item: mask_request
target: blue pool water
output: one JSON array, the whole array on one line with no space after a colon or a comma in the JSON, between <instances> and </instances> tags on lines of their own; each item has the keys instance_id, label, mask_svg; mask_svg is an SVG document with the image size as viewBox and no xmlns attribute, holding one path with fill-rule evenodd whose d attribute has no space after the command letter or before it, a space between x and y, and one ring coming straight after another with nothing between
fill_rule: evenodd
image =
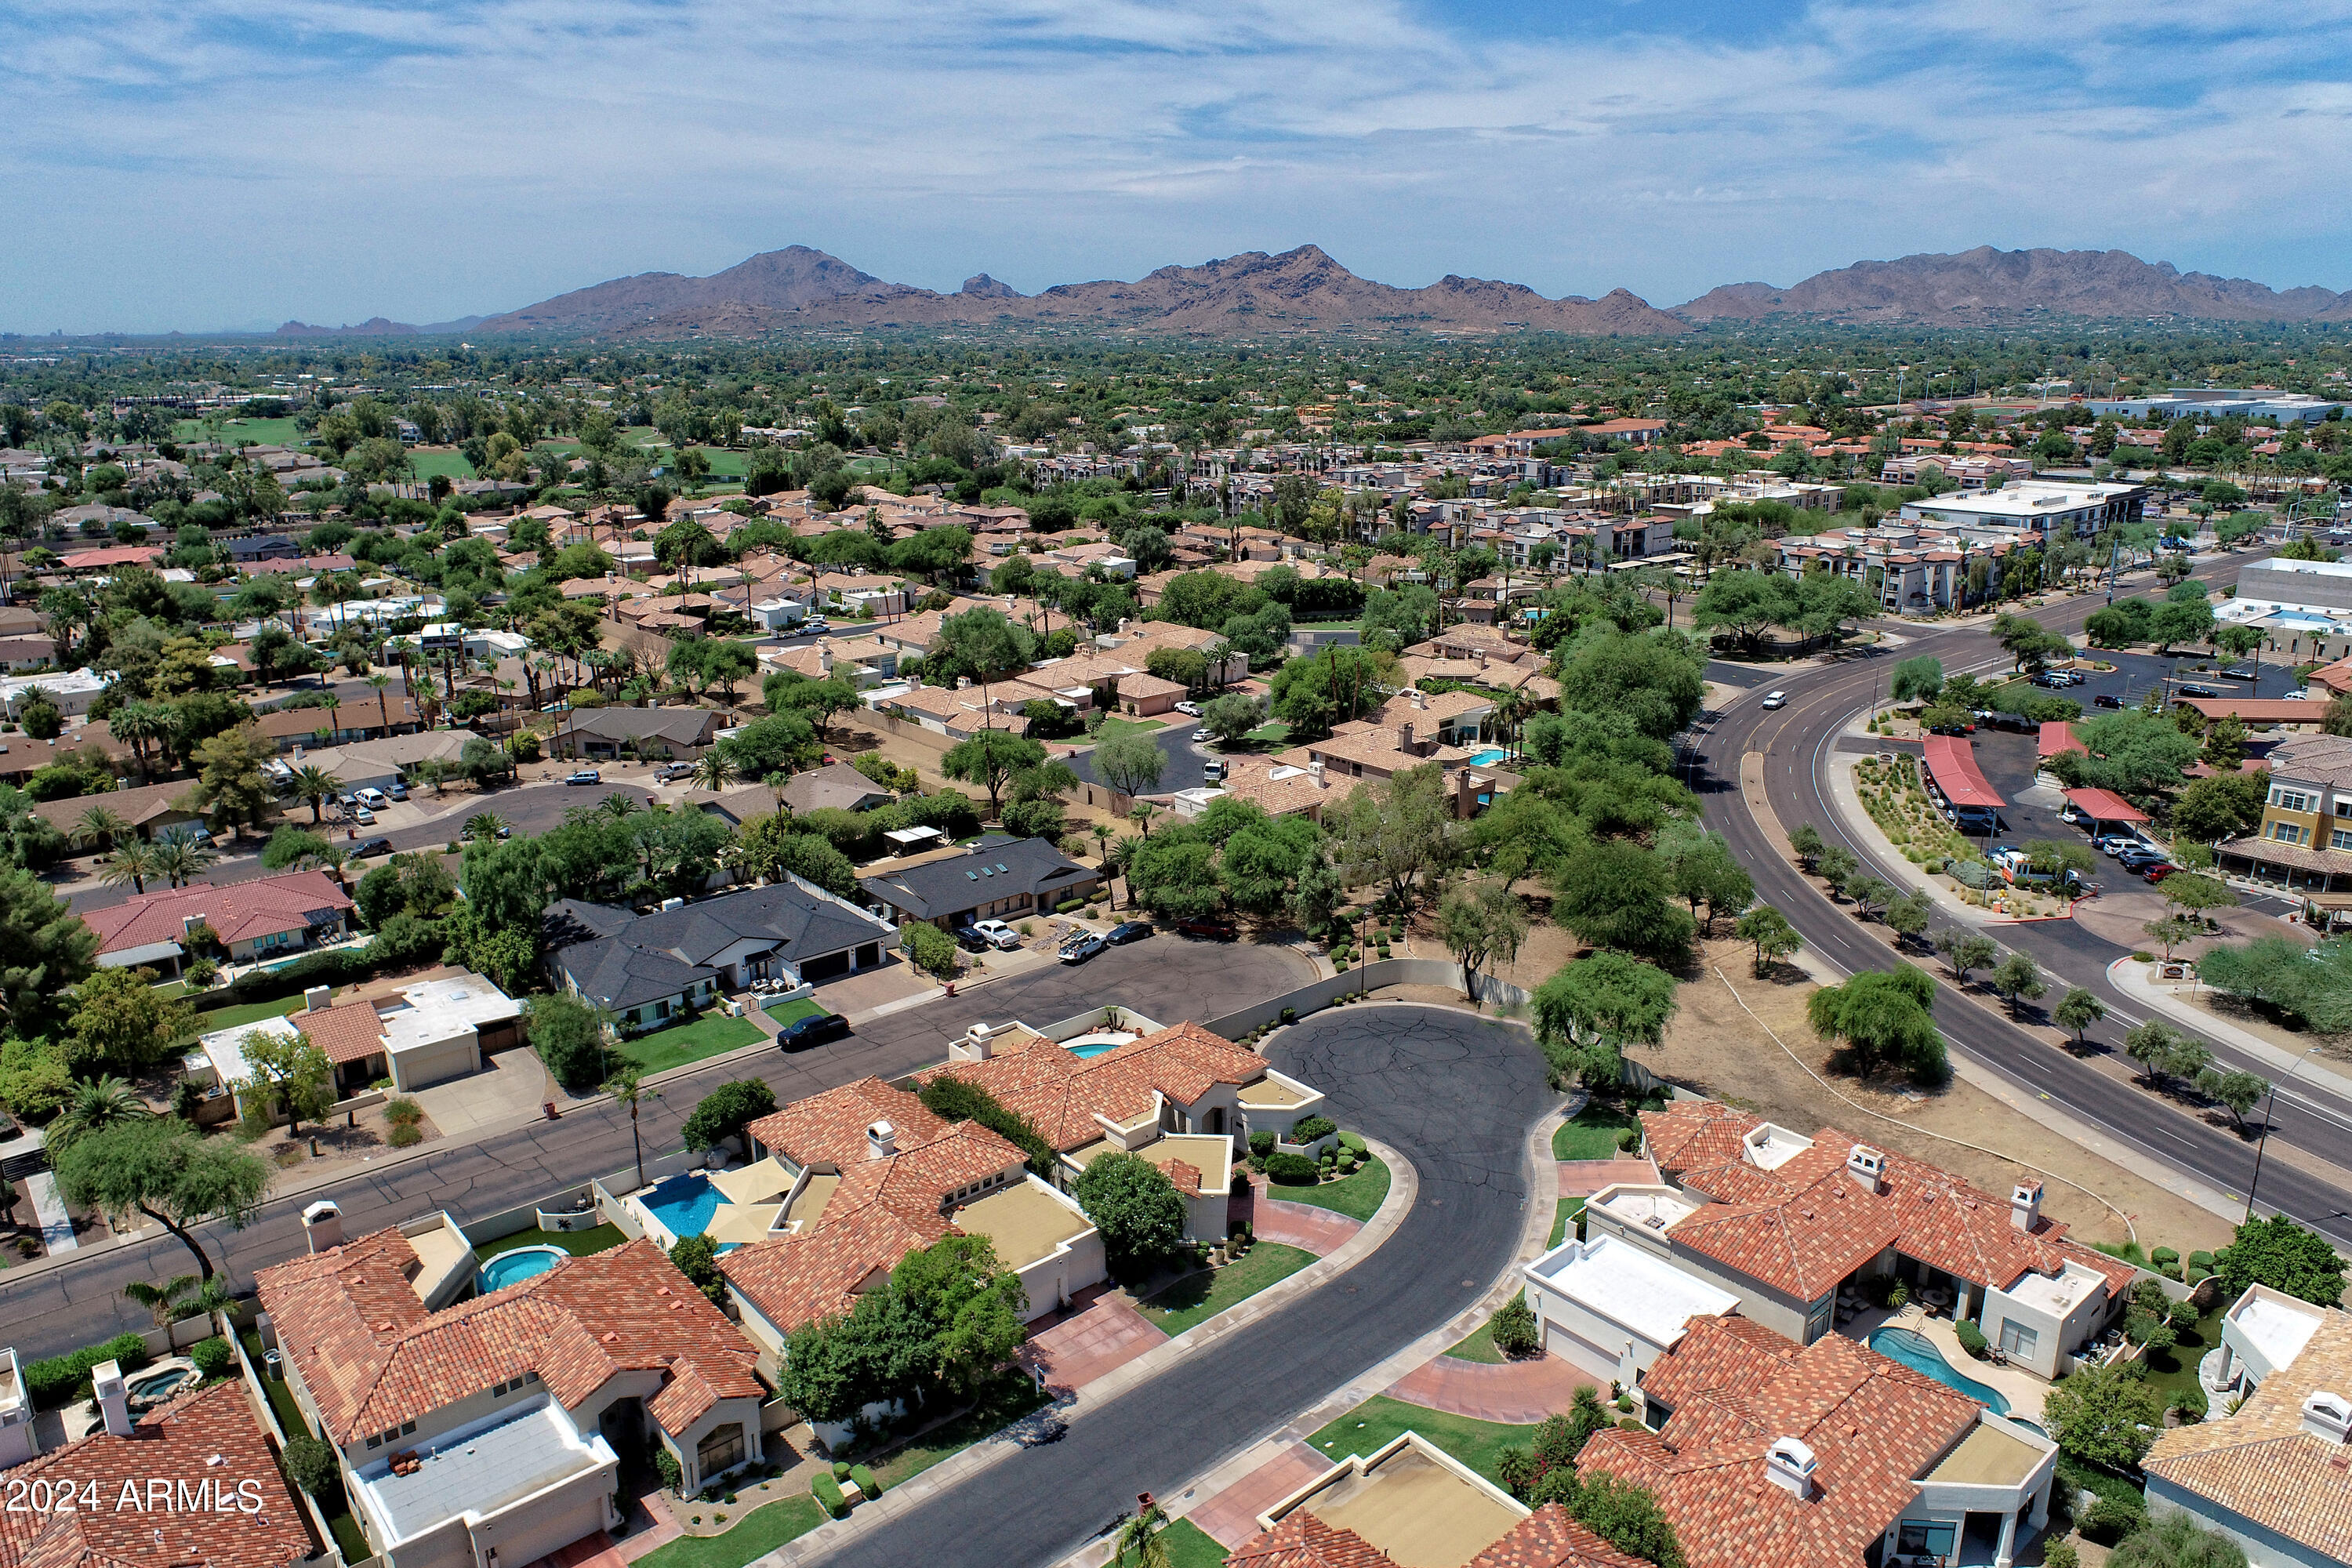
<instances>
[{"instance_id":1,"label":"blue pool water","mask_svg":"<svg viewBox=\"0 0 2352 1568\"><path fill-rule=\"evenodd\" d=\"M677 1239L702 1234L708 1227L722 1197L714 1185L698 1173L686 1173L665 1179L637 1200Z\"/></svg>"},{"instance_id":2,"label":"blue pool water","mask_svg":"<svg viewBox=\"0 0 2352 1568\"><path fill-rule=\"evenodd\" d=\"M562 1248L534 1246L516 1248L496 1256L485 1262L479 1268L479 1287L486 1294L547 1272L568 1255Z\"/></svg>"},{"instance_id":3,"label":"blue pool water","mask_svg":"<svg viewBox=\"0 0 2352 1568\"><path fill-rule=\"evenodd\" d=\"M1470 759L1470 764L1477 766L1493 766L1507 759L1510 753L1504 748L1488 748L1475 753Z\"/></svg>"},{"instance_id":4,"label":"blue pool water","mask_svg":"<svg viewBox=\"0 0 2352 1568\"><path fill-rule=\"evenodd\" d=\"M1118 1047L1114 1042L1101 1042L1095 1044L1072 1047L1071 1055L1086 1060L1101 1055Z\"/></svg>"},{"instance_id":5,"label":"blue pool water","mask_svg":"<svg viewBox=\"0 0 2352 1568\"><path fill-rule=\"evenodd\" d=\"M1873 1331L1867 1342L1870 1349L1938 1381L1985 1405L1996 1414L2007 1415L2011 1405L2000 1392L1959 1373L1943 1356L1932 1342L1913 1331L1888 1327Z\"/></svg>"}]
</instances>

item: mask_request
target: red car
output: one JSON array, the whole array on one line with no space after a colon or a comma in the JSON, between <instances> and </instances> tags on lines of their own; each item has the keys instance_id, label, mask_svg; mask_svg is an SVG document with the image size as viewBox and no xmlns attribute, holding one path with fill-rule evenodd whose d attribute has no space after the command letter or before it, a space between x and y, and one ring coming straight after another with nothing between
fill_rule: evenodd
<instances>
[{"instance_id":1,"label":"red car","mask_svg":"<svg viewBox=\"0 0 2352 1568\"><path fill-rule=\"evenodd\" d=\"M2151 867L2142 873L2144 879L2152 884L2158 883L2179 871L2181 868L2169 863L2162 863Z\"/></svg>"}]
</instances>

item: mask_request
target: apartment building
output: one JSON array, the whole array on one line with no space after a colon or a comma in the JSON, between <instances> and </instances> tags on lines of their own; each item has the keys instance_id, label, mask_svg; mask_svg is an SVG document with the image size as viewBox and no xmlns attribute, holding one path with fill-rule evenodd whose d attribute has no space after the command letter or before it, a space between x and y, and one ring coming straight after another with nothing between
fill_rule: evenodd
<instances>
[{"instance_id":1,"label":"apartment building","mask_svg":"<svg viewBox=\"0 0 2352 1568\"><path fill-rule=\"evenodd\" d=\"M2215 847L2221 870L2303 893L2332 916L2352 908L2352 738L2311 733L2294 736L2273 748L2268 756L2269 782L2262 822L2253 835L2223 842Z\"/></svg>"}]
</instances>

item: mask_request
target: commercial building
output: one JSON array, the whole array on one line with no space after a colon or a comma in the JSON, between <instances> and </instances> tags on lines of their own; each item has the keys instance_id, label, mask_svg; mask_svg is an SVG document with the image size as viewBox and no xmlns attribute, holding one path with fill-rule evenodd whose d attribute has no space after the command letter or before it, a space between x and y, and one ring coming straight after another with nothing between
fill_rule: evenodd
<instances>
[{"instance_id":1,"label":"commercial building","mask_svg":"<svg viewBox=\"0 0 2352 1568\"><path fill-rule=\"evenodd\" d=\"M1958 492L1904 504L1901 516L1906 520L2011 531L2051 542L2064 538L2089 539L2108 527L2137 523L2141 518L2148 490L2143 486L2109 483L2064 484L2037 480L2006 485L1998 489Z\"/></svg>"},{"instance_id":2,"label":"commercial building","mask_svg":"<svg viewBox=\"0 0 2352 1568\"><path fill-rule=\"evenodd\" d=\"M2269 779L2262 822L2254 834L2216 845L2217 860L2222 871L2273 884L2299 894L2332 917L2352 910L2352 738L2311 733L2292 737L2274 747L2268 755Z\"/></svg>"}]
</instances>

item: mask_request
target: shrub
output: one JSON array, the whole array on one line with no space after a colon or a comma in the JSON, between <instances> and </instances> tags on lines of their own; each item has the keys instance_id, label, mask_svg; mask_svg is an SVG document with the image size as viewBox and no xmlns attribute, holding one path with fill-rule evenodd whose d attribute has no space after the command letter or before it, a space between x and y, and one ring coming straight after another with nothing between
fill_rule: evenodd
<instances>
[{"instance_id":1,"label":"shrub","mask_svg":"<svg viewBox=\"0 0 2352 1568\"><path fill-rule=\"evenodd\" d=\"M812 1479L811 1491L828 1515L836 1520L846 1517L849 1508L841 1486L830 1473L819 1473Z\"/></svg>"},{"instance_id":2,"label":"shrub","mask_svg":"<svg viewBox=\"0 0 2352 1568\"><path fill-rule=\"evenodd\" d=\"M750 1123L777 1109L772 1089L761 1079L724 1081L698 1102L680 1130L684 1147L694 1152L710 1149L728 1138L740 1135Z\"/></svg>"},{"instance_id":3,"label":"shrub","mask_svg":"<svg viewBox=\"0 0 2352 1568\"><path fill-rule=\"evenodd\" d=\"M2153 1267L2159 1272L2169 1272L2180 1260L2180 1254L2172 1247L2160 1246L2153 1249L2150 1255Z\"/></svg>"},{"instance_id":4,"label":"shrub","mask_svg":"<svg viewBox=\"0 0 2352 1568\"><path fill-rule=\"evenodd\" d=\"M1312 1142L1335 1133L1338 1130L1336 1124L1327 1117L1310 1116L1300 1121L1295 1126L1289 1142L1302 1145Z\"/></svg>"},{"instance_id":5,"label":"shrub","mask_svg":"<svg viewBox=\"0 0 2352 1568\"><path fill-rule=\"evenodd\" d=\"M37 1407L52 1407L64 1404L88 1383L92 1368L109 1359L119 1362L125 1373L144 1366L150 1359L144 1338L136 1332L127 1332L100 1345L90 1346L57 1357L32 1363L22 1367L25 1383Z\"/></svg>"},{"instance_id":6,"label":"shrub","mask_svg":"<svg viewBox=\"0 0 2352 1568\"><path fill-rule=\"evenodd\" d=\"M2172 1302L2168 1313L2168 1321L2177 1333L2185 1332L2195 1328L2202 1315L2193 1301L2185 1299Z\"/></svg>"},{"instance_id":7,"label":"shrub","mask_svg":"<svg viewBox=\"0 0 2352 1568\"><path fill-rule=\"evenodd\" d=\"M1975 1322L1963 1319L1954 1322L1955 1336L1962 1347L1972 1358L1983 1360L1988 1352L1988 1341L1981 1330Z\"/></svg>"},{"instance_id":8,"label":"shrub","mask_svg":"<svg viewBox=\"0 0 2352 1568\"><path fill-rule=\"evenodd\" d=\"M2079 1552L2072 1542L2061 1540L2048 1542L2044 1548L2044 1568L2079 1568Z\"/></svg>"},{"instance_id":9,"label":"shrub","mask_svg":"<svg viewBox=\"0 0 2352 1568\"><path fill-rule=\"evenodd\" d=\"M191 1361L209 1382L227 1375L236 1360L233 1349L226 1339L215 1336L198 1342L188 1352Z\"/></svg>"},{"instance_id":10,"label":"shrub","mask_svg":"<svg viewBox=\"0 0 2352 1568\"><path fill-rule=\"evenodd\" d=\"M2147 1521L2145 1503L2126 1500L2121 1495L2099 1495L2080 1522L2082 1531L2086 1537L2105 1544L2112 1544L2139 1529Z\"/></svg>"},{"instance_id":11,"label":"shrub","mask_svg":"<svg viewBox=\"0 0 2352 1568\"><path fill-rule=\"evenodd\" d=\"M1534 1354L1540 1345L1538 1327L1534 1315L1519 1293L1513 1296L1490 1317L1488 1325L1491 1341L1496 1350L1508 1356L1523 1356Z\"/></svg>"},{"instance_id":12,"label":"shrub","mask_svg":"<svg viewBox=\"0 0 2352 1568\"><path fill-rule=\"evenodd\" d=\"M925 921L909 921L902 928L902 943L912 964L923 972L940 976L953 976L958 967L958 950L954 940L936 926Z\"/></svg>"},{"instance_id":13,"label":"shrub","mask_svg":"<svg viewBox=\"0 0 2352 1568\"><path fill-rule=\"evenodd\" d=\"M2193 1384L2181 1386L2174 1393L2169 1403L2169 1407L2179 1413L2180 1420L2184 1425L2203 1421L2209 1411L2209 1399L2202 1386Z\"/></svg>"},{"instance_id":14,"label":"shrub","mask_svg":"<svg viewBox=\"0 0 2352 1568\"><path fill-rule=\"evenodd\" d=\"M1302 1155L1277 1152L1265 1159L1265 1171L1270 1179L1277 1184L1295 1185L1313 1184L1318 1180L1319 1167L1316 1162Z\"/></svg>"},{"instance_id":15,"label":"shrub","mask_svg":"<svg viewBox=\"0 0 2352 1568\"><path fill-rule=\"evenodd\" d=\"M1342 1131L1338 1137L1339 1147L1346 1152L1353 1154L1360 1160L1369 1156L1369 1145L1360 1134Z\"/></svg>"},{"instance_id":16,"label":"shrub","mask_svg":"<svg viewBox=\"0 0 2352 1568\"><path fill-rule=\"evenodd\" d=\"M282 1452L287 1474L301 1489L315 1496L324 1492L339 1482L340 1468L335 1450L324 1441L307 1433L289 1438Z\"/></svg>"},{"instance_id":17,"label":"shrub","mask_svg":"<svg viewBox=\"0 0 2352 1568\"><path fill-rule=\"evenodd\" d=\"M1260 1130L1249 1133L1248 1149L1253 1156L1262 1161L1273 1152L1276 1138L1271 1130Z\"/></svg>"},{"instance_id":18,"label":"shrub","mask_svg":"<svg viewBox=\"0 0 2352 1568\"><path fill-rule=\"evenodd\" d=\"M2205 1268L2210 1271L2214 1268L2214 1258L2212 1252L2200 1249L2189 1253L2187 1260L2189 1265Z\"/></svg>"},{"instance_id":19,"label":"shrub","mask_svg":"<svg viewBox=\"0 0 2352 1568\"><path fill-rule=\"evenodd\" d=\"M656 1440L650 1447L651 1458L664 1487L673 1492L678 1489L682 1480L682 1468L678 1459L670 1450Z\"/></svg>"},{"instance_id":20,"label":"shrub","mask_svg":"<svg viewBox=\"0 0 2352 1568\"><path fill-rule=\"evenodd\" d=\"M1281 1011L1279 1016L1279 1023L1285 1026L1296 1023L1296 1009L1285 1006Z\"/></svg>"},{"instance_id":21,"label":"shrub","mask_svg":"<svg viewBox=\"0 0 2352 1568\"><path fill-rule=\"evenodd\" d=\"M1353 1153L1344 1153L1335 1163L1336 1169L1343 1175L1354 1173L1360 1166L1361 1161Z\"/></svg>"},{"instance_id":22,"label":"shrub","mask_svg":"<svg viewBox=\"0 0 2352 1568\"><path fill-rule=\"evenodd\" d=\"M846 1461L836 1460L832 1463L831 1473L835 1480L845 1480L851 1478L853 1467Z\"/></svg>"},{"instance_id":23,"label":"shrub","mask_svg":"<svg viewBox=\"0 0 2352 1568\"><path fill-rule=\"evenodd\" d=\"M414 1146L422 1141L423 1135L420 1127L414 1123L399 1123L392 1126L387 1135L387 1142L393 1148L405 1148Z\"/></svg>"},{"instance_id":24,"label":"shrub","mask_svg":"<svg viewBox=\"0 0 2352 1568\"><path fill-rule=\"evenodd\" d=\"M856 1482L864 1497L869 1500L880 1496L884 1488L868 1467L860 1464L850 1467L850 1479Z\"/></svg>"},{"instance_id":25,"label":"shrub","mask_svg":"<svg viewBox=\"0 0 2352 1568\"><path fill-rule=\"evenodd\" d=\"M414 1125L423 1120L423 1111L418 1102L412 1099L401 1098L389 1100L384 1109L385 1119L394 1126Z\"/></svg>"},{"instance_id":26,"label":"shrub","mask_svg":"<svg viewBox=\"0 0 2352 1568\"><path fill-rule=\"evenodd\" d=\"M1618 1147L1621 1152L1638 1152L1642 1142L1643 1136L1640 1130L1629 1128L1622 1131L1618 1138Z\"/></svg>"}]
</instances>

